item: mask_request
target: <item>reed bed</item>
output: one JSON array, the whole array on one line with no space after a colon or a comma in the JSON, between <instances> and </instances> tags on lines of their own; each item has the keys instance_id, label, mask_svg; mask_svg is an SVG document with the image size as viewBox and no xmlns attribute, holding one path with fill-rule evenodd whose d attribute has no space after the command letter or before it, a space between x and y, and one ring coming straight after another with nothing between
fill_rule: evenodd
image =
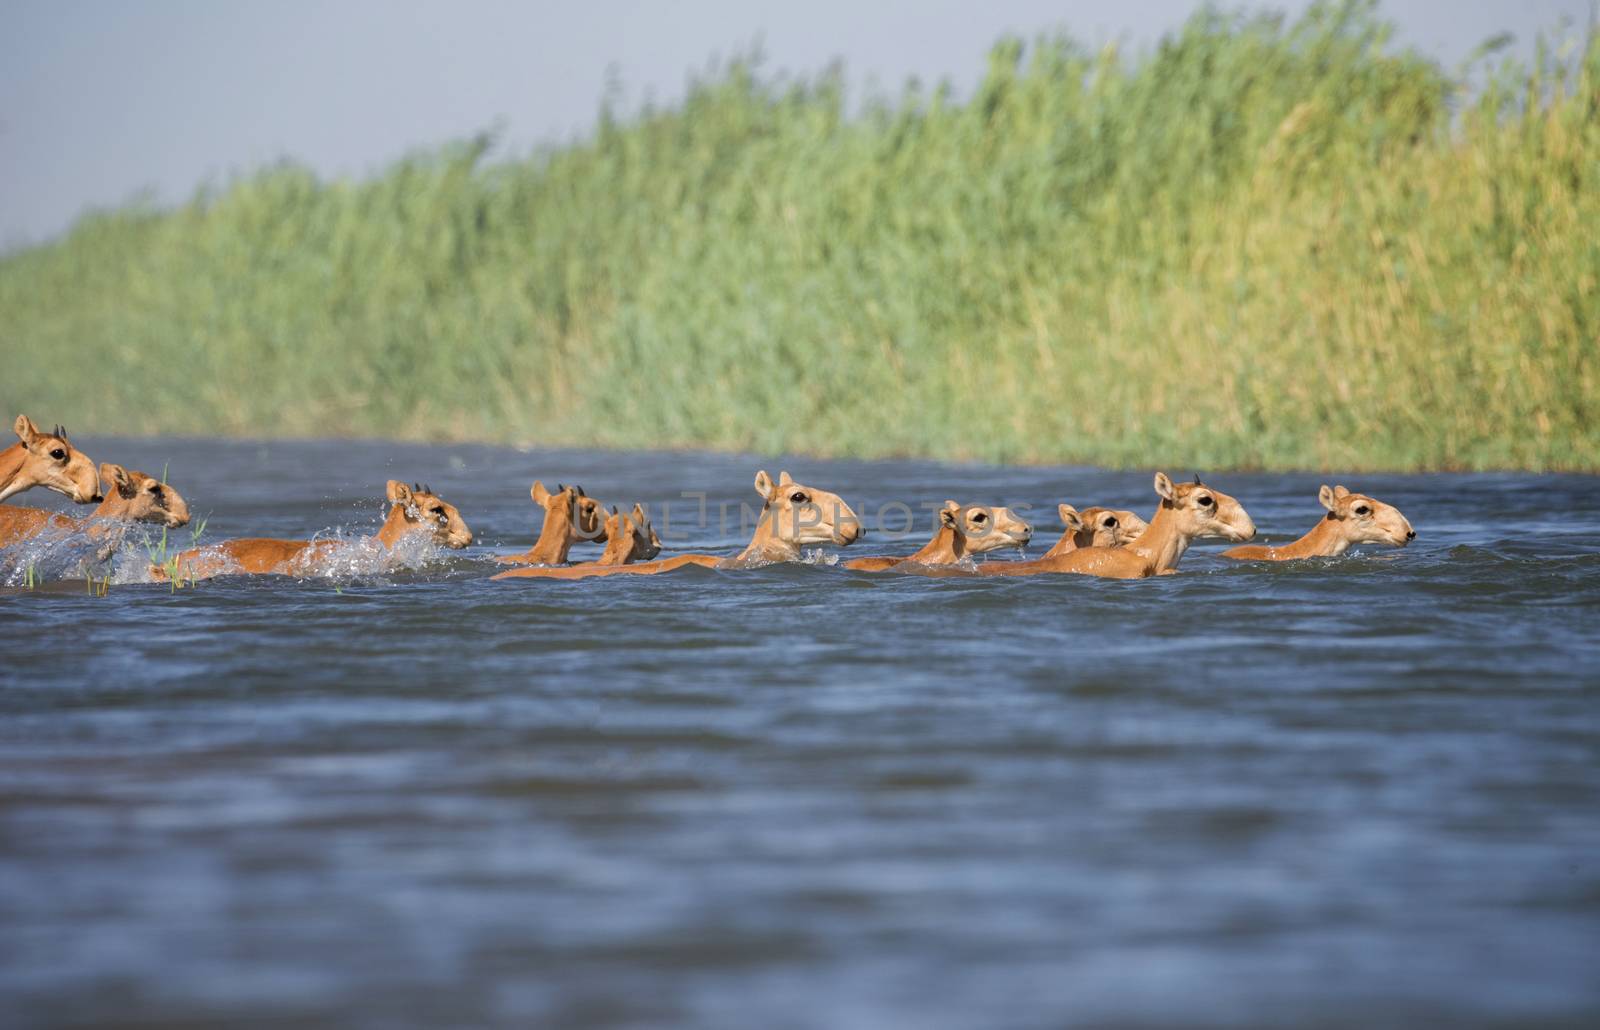
<instances>
[{"instance_id":1,"label":"reed bed","mask_svg":"<svg viewBox=\"0 0 1600 1030\"><path fill-rule=\"evenodd\" d=\"M291 163L264 169L168 210L133 207L84 217L64 239L0 259L1 409L102 432L362 436L641 447L688 447L1135 466L1600 469L1600 44L1592 37L1544 47L1527 63L1484 58L1453 73L1396 46L1371 4L1320 4L1300 19L1204 11L1148 52L1093 51L1063 36L997 43L971 97L909 83L899 95L852 105L838 69L804 80L763 74L758 60L735 60L697 80L680 104L602 113L590 137L513 160L489 160L486 137L411 156L369 181L326 181Z\"/></svg>"}]
</instances>

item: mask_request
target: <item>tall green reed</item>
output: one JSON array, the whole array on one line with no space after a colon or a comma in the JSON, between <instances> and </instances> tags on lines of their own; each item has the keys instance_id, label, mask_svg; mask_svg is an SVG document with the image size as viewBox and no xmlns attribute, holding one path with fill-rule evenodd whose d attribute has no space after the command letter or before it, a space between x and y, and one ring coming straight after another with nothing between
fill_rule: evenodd
<instances>
[{"instance_id":1,"label":"tall green reed","mask_svg":"<svg viewBox=\"0 0 1600 1030\"><path fill-rule=\"evenodd\" d=\"M1319 4L1299 19L1202 11L1148 54L1088 49L1064 36L999 42L972 97L916 85L853 110L837 68L805 80L762 75L756 59L737 60L697 81L677 106L603 112L591 139L491 163L487 136L409 157L368 182L324 181L292 163L265 169L168 211L134 207L85 217L63 241L0 259L0 334L7 356L0 406L101 431L469 438L625 447L694 446L865 456L912 454L995 460L1264 467L1593 469L1600 466L1600 399L1594 362L1600 313L1600 42L1541 48L1530 63L1480 61L1457 78L1393 44L1369 3Z\"/></svg>"}]
</instances>

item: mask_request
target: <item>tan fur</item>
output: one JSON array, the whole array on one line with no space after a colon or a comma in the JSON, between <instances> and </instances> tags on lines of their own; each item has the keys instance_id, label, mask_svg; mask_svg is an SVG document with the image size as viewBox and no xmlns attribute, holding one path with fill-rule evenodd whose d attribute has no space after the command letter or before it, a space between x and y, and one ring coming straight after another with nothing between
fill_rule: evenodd
<instances>
[{"instance_id":1,"label":"tan fur","mask_svg":"<svg viewBox=\"0 0 1600 1030\"><path fill-rule=\"evenodd\" d=\"M628 518L628 524L634 537L630 562L652 561L660 552L663 547L642 505L636 503Z\"/></svg>"},{"instance_id":2,"label":"tan fur","mask_svg":"<svg viewBox=\"0 0 1600 1030\"><path fill-rule=\"evenodd\" d=\"M1082 548L1093 547L1121 547L1130 544L1148 529L1148 524L1132 511L1095 507L1086 508L1081 513L1071 505L1063 503L1057 508L1065 529L1061 539L1042 557L1051 558Z\"/></svg>"},{"instance_id":3,"label":"tan fur","mask_svg":"<svg viewBox=\"0 0 1600 1030\"><path fill-rule=\"evenodd\" d=\"M1172 572L1193 539L1216 536L1233 542L1251 539L1256 529L1245 511L1234 498L1199 483L1174 484L1165 473L1157 473L1153 484L1162 501L1148 529L1136 540L1120 548L1095 547L1081 548L1054 557L1025 562L993 563L978 568L978 575L1021 576L1054 573L1073 573L1107 578L1136 579ZM943 570L931 570L928 575L938 574Z\"/></svg>"},{"instance_id":4,"label":"tan fur","mask_svg":"<svg viewBox=\"0 0 1600 1030\"><path fill-rule=\"evenodd\" d=\"M755 476L755 487L766 503L750 543L739 555L729 558L699 554L679 555L669 559L618 566L582 566L563 569L517 569L498 574L492 579L531 578L577 579L614 574L655 575L692 565L724 569L740 569L799 559L803 546L827 544L846 546L863 535L859 518L838 495L795 483L785 471L775 483L763 469Z\"/></svg>"},{"instance_id":5,"label":"tan fur","mask_svg":"<svg viewBox=\"0 0 1600 1030\"><path fill-rule=\"evenodd\" d=\"M907 561L925 565L951 565L967 557L990 552L1001 548L1022 547L1031 539L1032 527L1007 508L973 505L964 507L948 499L938 514L938 524L933 538L914 554L904 557L873 556L856 559L845 563L845 568L857 571L885 571Z\"/></svg>"},{"instance_id":6,"label":"tan fur","mask_svg":"<svg viewBox=\"0 0 1600 1030\"><path fill-rule=\"evenodd\" d=\"M661 545L641 506L636 504L632 512L626 516L619 514L614 507L604 522L608 543L600 558L593 562L553 568L549 567L509 570L490 578L497 579L538 577L542 578L573 579L586 578L595 569L630 565L652 559L659 553Z\"/></svg>"},{"instance_id":7,"label":"tan fur","mask_svg":"<svg viewBox=\"0 0 1600 1030\"><path fill-rule=\"evenodd\" d=\"M139 471L128 470L111 462L100 465L99 475L109 488L100 504L86 518L76 518L35 508L0 505L0 546L6 546L34 536L48 528L67 533L87 532L99 520L137 521L176 528L188 523L189 515L186 503L176 490Z\"/></svg>"},{"instance_id":8,"label":"tan fur","mask_svg":"<svg viewBox=\"0 0 1600 1030\"><path fill-rule=\"evenodd\" d=\"M540 535L531 549L523 554L497 557L498 562L506 564L562 565L567 562L571 547L580 542L605 542L609 539L604 526L602 506L598 501L587 496L581 486L565 486L559 483L555 492L548 491L540 480L535 480L530 489L530 496L545 512Z\"/></svg>"},{"instance_id":9,"label":"tan fur","mask_svg":"<svg viewBox=\"0 0 1600 1030\"><path fill-rule=\"evenodd\" d=\"M604 522L608 542L600 558L591 564L602 566L618 566L651 559L660 552L660 542L640 506L636 504L630 515L621 515L614 506Z\"/></svg>"},{"instance_id":10,"label":"tan fur","mask_svg":"<svg viewBox=\"0 0 1600 1030\"><path fill-rule=\"evenodd\" d=\"M342 546L336 541L313 541L264 538L239 538L185 552L177 557L178 577L183 580L200 579L223 574L294 574L298 568ZM458 550L469 546L474 538L456 508L427 489L409 487L401 481L390 480L385 491L391 506L387 518L375 537L382 546L390 549L406 534L427 531L438 545ZM157 579L166 579L165 570L158 567L151 569Z\"/></svg>"},{"instance_id":11,"label":"tan fur","mask_svg":"<svg viewBox=\"0 0 1600 1030\"><path fill-rule=\"evenodd\" d=\"M44 433L24 414L19 414L13 425L19 441L0 452L0 501L30 488L41 487L63 494L76 503L97 503L103 500L94 463L68 442L65 430L58 427L51 433Z\"/></svg>"},{"instance_id":12,"label":"tan fur","mask_svg":"<svg viewBox=\"0 0 1600 1030\"><path fill-rule=\"evenodd\" d=\"M1233 548L1223 553L1223 557L1241 560L1280 561L1343 555L1353 544L1374 543L1405 547L1416 535L1409 521L1395 508L1364 494L1354 493L1342 486L1322 485L1319 490L1319 501L1328 513L1315 527L1299 539L1281 546L1252 545Z\"/></svg>"}]
</instances>

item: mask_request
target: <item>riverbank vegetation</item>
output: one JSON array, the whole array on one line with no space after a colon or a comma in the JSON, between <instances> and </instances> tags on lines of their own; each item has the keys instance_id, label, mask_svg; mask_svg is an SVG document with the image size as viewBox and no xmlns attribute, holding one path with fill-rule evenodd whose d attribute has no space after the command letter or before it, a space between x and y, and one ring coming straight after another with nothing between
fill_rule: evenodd
<instances>
[{"instance_id":1,"label":"riverbank vegetation","mask_svg":"<svg viewBox=\"0 0 1600 1030\"><path fill-rule=\"evenodd\" d=\"M292 163L265 169L167 210L132 208L84 217L64 239L0 259L1 410L100 432L264 435L363 435L629 447L690 447L1146 466L1597 469L1600 457L1600 47L1593 38L1551 44L1526 63L1483 58L1453 74L1397 46L1368 4L1321 4L1299 19L1203 12L1146 53L1090 50L1064 37L1000 41L970 97L908 84L900 95L853 104L837 71L794 81L739 60L702 79L674 105L603 113L590 138L523 158L489 161L483 139L404 159L369 181L325 181Z\"/></svg>"}]
</instances>

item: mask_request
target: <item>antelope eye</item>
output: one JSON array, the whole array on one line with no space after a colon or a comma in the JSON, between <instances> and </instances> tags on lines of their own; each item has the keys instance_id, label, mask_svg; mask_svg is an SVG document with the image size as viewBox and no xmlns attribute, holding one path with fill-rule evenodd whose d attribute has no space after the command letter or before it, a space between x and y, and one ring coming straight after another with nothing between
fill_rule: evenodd
<instances>
[{"instance_id":1,"label":"antelope eye","mask_svg":"<svg viewBox=\"0 0 1600 1030\"><path fill-rule=\"evenodd\" d=\"M1211 507L1214 503L1214 499L1208 495L1202 495L1196 499L1196 503L1202 507Z\"/></svg>"},{"instance_id":2,"label":"antelope eye","mask_svg":"<svg viewBox=\"0 0 1600 1030\"><path fill-rule=\"evenodd\" d=\"M806 495L802 492L794 492L789 499L792 503L803 503L806 499Z\"/></svg>"},{"instance_id":3,"label":"antelope eye","mask_svg":"<svg viewBox=\"0 0 1600 1030\"><path fill-rule=\"evenodd\" d=\"M162 487L158 484L152 484L149 488L149 492L152 497L159 499L163 493Z\"/></svg>"},{"instance_id":4,"label":"antelope eye","mask_svg":"<svg viewBox=\"0 0 1600 1030\"><path fill-rule=\"evenodd\" d=\"M1109 517L1104 520L1103 525L1106 528L1115 528L1118 523L1117 519L1114 517Z\"/></svg>"},{"instance_id":5,"label":"antelope eye","mask_svg":"<svg viewBox=\"0 0 1600 1030\"><path fill-rule=\"evenodd\" d=\"M442 516L446 513L445 512L442 506L436 506L431 509L432 513Z\"/></svg>"},{"instance_id":6,"label":"antelope eye","mask_svg":"<svg viewBox=\"0 0 1600 1030\"><path fill-rule=\"evenodd\" d=\"M61 448L56 448L49 451L49 456L53 459L58 461L65 460L66 456L66 451Z\"/></svg>"},{"instance_id":7,"label":"antelope eye","mask_svg":"<svg viewBox=\"0 0 1600 1030\"><path fill-rule=\"evenodd\" d=\"M1366 505L1360 505L1353 509L1355 514L1363 516L1371 514L1371 508Z\"/></svg>"},{"instance_id":8,"label":"antelope eye","mask_svg":"<svg viewBox=\"0 0 1600 1030\"><path fill-rule=\"evenodd\" d=\"M981 523L987 520L987 516L982 512L978 512L973 514L972 518L974 522Z\"/></svg>"}]
</instances>

